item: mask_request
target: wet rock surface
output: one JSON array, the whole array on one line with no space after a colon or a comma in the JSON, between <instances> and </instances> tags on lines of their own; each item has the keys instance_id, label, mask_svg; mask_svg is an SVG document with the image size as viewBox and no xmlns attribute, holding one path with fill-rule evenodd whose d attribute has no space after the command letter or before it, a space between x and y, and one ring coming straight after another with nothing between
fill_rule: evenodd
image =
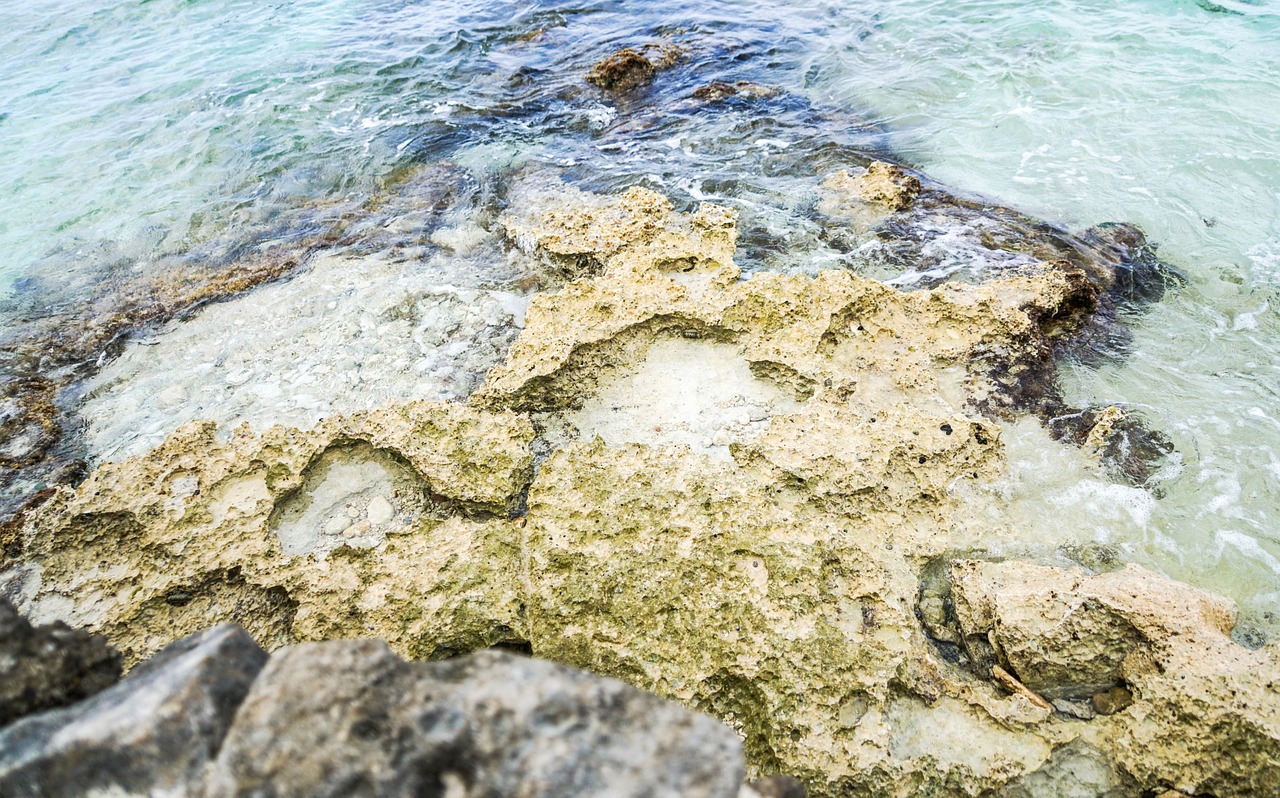
<instances>
[{"instance_id":1,"label":"wet rock surface","mask_svg":"<svg viewBox=\"0 0 1280 798\"><path fill-rule=\"evenodd\" d=\"M587 81L609 91L624 93L634 90L651 82L658 71L669 68L679 56L680 50L672 45L648 44L638 49L624 48L596 63L586 75Z\"/></svg>"},{"instance_id":2,"label":"wet rock surface","mask_svg":"<svg viewBox=\"0 0 1280 798\"><path fill-rule=\"evenodd\" d=\"M1078 768L1081 783L1126 796L1170 788L1225 797L1257 795L1276 779L1277 654L1273 646L1250 652L1230 640L1230 603L1134 569L1088 577L1021 563L950 565L948 553L1018 540L1020 531L993 524L979 490L1008 470L1000 420L1035 414L1054 402L1055 351L1106 313L1110 273L1095 257L1026 258L981 280L906 292L848 271L743 276L736 262L737 218L730 210L706 203L682 214L661 194L634 187L612 198L566 189L510 209L500 220L515 247L561 271L564 287L532 298L519 339L466 404L413 403L328 419L311 430L237 431L222 441L211 424L188 426L150 454L103 466L78 489L61 489L21 525L21 552L5 571L23 607L43 618L72 618L107 636L134 662L212 618L234 619L243 603L273 609L242 620L268 646L376 634L401 655L437 659L500 644L620 680L715 715L742 735L751 774L794 773L816 796L1021 795ZM946 569L950 587L921 591L922 571ZM930 208L930 189L924 181L906 212Z\"/></svg>"},{"instance_id":3,"label":"wet rock surface","mask_svg":"<svg viewBox=\"0 0 1280 798\"><path fill-rule=\"evenodd\" d=\"M0 598L0 728L31 713L63 706L84 699L114 684L122 674L120 656L105 640L56 622L37 627L31 625L7 599Z\"/></svg>"}]
</instances>

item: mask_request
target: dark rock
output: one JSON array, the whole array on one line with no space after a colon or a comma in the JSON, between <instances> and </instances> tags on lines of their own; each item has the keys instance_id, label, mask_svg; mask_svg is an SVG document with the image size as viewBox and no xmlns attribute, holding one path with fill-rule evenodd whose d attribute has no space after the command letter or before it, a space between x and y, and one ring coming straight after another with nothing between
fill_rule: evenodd
<instances>
[{"instance_id":1,"label":"dark rock","mask_svg":"<svg viewBox=\"0 0 1280 798\"><path fill-rule=\"evenodd\" d=\"M1159 302L1168 288L1185 283L1185 278L1172 267L1158 259L1155 248L1137 226L1124 223L1104 223L1085 230L1081 237L1100 260L1110 265L1111 275L1110 291L1117 300L1138 305Z\"/></svg>"},{"instance_id":2,"label":"dark rock","mask_svg":"<svg viewBox=\"0 0 1280 798\"><path fill-rule=\"evenodd\" d=\"M221 625L174 643L134 670L125 680L77 705L30 716L0 731L0 796L24 797L81 796L95 792L137 794L186 793L196 786L205 766L216 756L233 716L267 657L246 632L235 626Z\"/></svg>"},{"instance_id":3,"label":"dark rock","mask_svg":"<svg viewBox=\"0 0 1280 798\"><path fill-rule=\"evenodd\" d=\"M657 72L672 67L683 53L680 47L665 44L649 43L639 49L625 48L597 62L586 76L586 80L608 91L622 94L649 84Z\"/></svg>"},{"instance_id":4,"label":"dark rock","mask_svg":"<svg viewBox=\"0 0 1280 798\"><path fill-rule=\"evenodd\" d=\"M1124 710L1133 703L1133 697L1129 690L1122 686L1119 686L1097 693L1092 696L1092 704L1095 711L1102 715L1111 715Z\"/></svg>"},{"instance_id":5,"label":"dark rock","mask_svg":"<svg viewBox=\"0 0 1280 798\"><path fill-rule=\"evenodd\" d=\"M0 598L0 727L32 713L64 706L86 698L115 684L121 676L121 656L102 639L58 622L34 628L7 599Z\"/></svg>"},{"instance_id":6,"label":"dark rock","mask_svg":"<svg viewBox=\"0 0 1280 798\"><path fill-rule=\"evenodd\" d=\"M301 645L275 654L246 699L210 773L207 795L407 796L495 796L665 796L735 798L744 772L742 748L735 734L718 722L619 683L541 661L490 650L457 659L427 664L403 662L379 641L353 641Z\"/></svg>"},{"instance_id":7,"label":"dark rock","mask_svg":"<svg viewBox=\"0 0 1280 798\"><path fill-rule=\"evenodd\" d=\"M1114 407L1096 406L1077 410L1051 405L1045 409L1046 425L1054 439L1083 447L1095 453L1113 479L1128 485L1152 487L1153 478L1164 472L1176 450L1173 441L1138 412Z\"/></svg>"}]
</instances>

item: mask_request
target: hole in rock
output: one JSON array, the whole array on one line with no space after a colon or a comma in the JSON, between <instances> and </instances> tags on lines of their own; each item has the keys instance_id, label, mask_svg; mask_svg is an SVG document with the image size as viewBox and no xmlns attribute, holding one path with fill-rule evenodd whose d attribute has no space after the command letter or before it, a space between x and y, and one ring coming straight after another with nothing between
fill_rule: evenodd
<instances>
[{"instance_id":1,"label":"hole in rock","mask_svg":"<svg viewBox=\"0 0 1280 798\"><path fill-rule=\"evenodd\" d=\"M278 506L271 519L271 527L278 537L285 553L289 555L318 554L322 556L344 545L359 548L375 547L385 542L387 535L413 526L428 509L427 486L411 467L393 454L363 442L328 449L308 468L302 485Z\"/></svg>"},{"instance_id":2,"label":"hole in rock","mask_svg":"<svg viewBox=\"0 0 1280 798\"><path fill-rule=\"evenodd\" d=\"M595 395L587 399L580 408L563 416L587 440L598 435L609 444L686 445L696 451L729 460L729 444L754 440L764 432L773 416L794 411L799 403L787 390L754 374L738 346L708 339L662 338L654 341L633 371L604 382Z\"/></svg>"}]
</instances>

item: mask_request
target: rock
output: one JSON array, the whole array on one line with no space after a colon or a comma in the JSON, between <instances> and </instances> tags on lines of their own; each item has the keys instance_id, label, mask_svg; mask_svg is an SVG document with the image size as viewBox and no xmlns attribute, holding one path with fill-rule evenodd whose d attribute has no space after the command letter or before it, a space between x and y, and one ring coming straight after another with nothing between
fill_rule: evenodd
<instances>
[{"instance_id":1,"label":"rock","mask_svg":"<svg viewBox=\"0 0 1280 798\"><path fill-rule=\"evenodd\" d=\"M1064 714L1082 720L1091 720L1099 713L1095 709L1096 702L1092 703L1088 702L1062 699L1058 699L1051 702L1055 710Z\"/></svg>"},{"instance_id":2,"label":"rock","mask_svg":"<svg viewBox=\"0 0 1280 798\"><path fill-rule=\"evenodd\" d=\"M433 664L405 663L378 641L354 641L300 646L275 654L246 699L209 774L207 798L269 794L323 796L449 795L459 798L504 795L735 798L744 773L740 742L730 730L710 719L621 684L548 663L493 651Z\"/></svg>"},{"instance_id":3,"label":"rock","mask_svg":"<svg viewBox=\"0 0 1280 798\"><path fill-rule=\"evenodd\" d=\"M38 618L52 612L116 641L129 664L141 661L175 637L203 628L212 620L239 623L271 649L301 640L378 634L404 650L424 657L482 648L505 640L516 620L518 602L512 585L490 578L489 569L516 568L508 514L519 503L532 466L530 422L510 414L480 414L464 405L412 403L366 414L330 418L310 432L276 428L256 437L243 427L227 440L219 439L212 424L188 424L151 455L102 466L77 492L63 491L39 511L34 529L60 529L53 538L32 534L24 543L30 559L23 565L45 588L23 598L24 610ZM362 515L371 496L391 496L413 521L370 527L367 521L352 522L347 506ZM154 549L120 544L140 537L158 542ZM443 626L435 622L441 612L455 619Z\"/></svg>"},{"instance_id":4,"label":"rock","mask_svg":"<svg viewBox=\"0 0 1280 798\"><path fill-rule=\"evenodd\" d=\"M855 197L866 203L883 206L892 211L903 211L910 207L923 188L920 180L899 166L881 161L873 161L862 172L854 173L844 170L834 173L824 180L822 187L825 193L824 202L830 203L822 210L830 215L840 215L841 211L837 209L842 199L836 199L842 195Z\"/></svg>"},{"instance_id":5,"label":"rock","mask_svg":"<svg viewBox=\"0 0 1280 798\"><path fill-rule=\"evenodd\" d=\"M1094 694L1091 699L1091 705L1098 714L1107 715L1112 715L1123 710L1133 704L1133 697L1130 691L1122 687L1116 687Z\"/></svg>"},{"instance_id":6,"label":"rock","mask_svg":"<svg viewBox=\"0 0 1280 798\"><path fill-rule=\"evenodd\" d=\"M695 99L708 103L718 103L733 97L737 97L751 100L766 99L777 95L779 90L746 81L737 81L733 83L714 81L695 90L690 96Z\"/></svg>"},{"instance_id":7,"label":"rock","mask_svg":"<svg viewBox=\"0 0 1280 798\"><path fill-rule=\"evenodd\" d=\"M953 599L958 620L967 643L991 644L998 658L1029 688L1052 697L1084 697L1122 682L1122 663L1142 642L1141 633L1120 612L1078 591L1079 582L1064 584L1061 589L1047 588L1035 575L1055 586L1059 570L1021 564L1009 565L961 560L952 566Z\"/></svg>"},{"instance_id":8,"label":"rock","mask_svg":"<svg viewBox=\"0 0 1280 798\"><path fill-rule=\"evenodd\" d=\"M206 765L215 757L236 710L268 656L241 629L225 624L181 640L135 670L122 682L76 705L31 716L0 731L0 794L11 796L81 796L93 794L188 794L197 786Z\"/></svg>"},{"instance_id":9,"label":"rock","mask_svg":"<svg viewBox=\"0 0 1280 798\"><path fill-rule=\"evenodd\" d=\"M652 80L656 70L653 64L638 52L630 48L624 48L597 63L587 75L586 80L608 90L625 91L646 84Z\"/></svg>"},{"instance_id":10,"label":"rock","mask_svg":"<svg viewBox=\"0 0 1280 798\"><path fill-rule=\"evenodd\" d=\"M801 782L794 778L781 776L773 776L758 780L746 785L758 798L806 798L806 792Z\"/></svg>"},{"instance_id":11,"label":"rock","mask_svg":"<svg viewBox=\"0 0 1280 798\"><path fill-rule=\"evenodd\" d=\"M102 637L93 636L57 621L35 628L21 616L10 601L0 597L0 726L4 726L26 715L74 703L101 691L117 682L121 672L121 657Z\"/></svg>"},{"instance_id":12,"label":"rock","mask_svg":"<svg viewBox=\"0 0 1280 798\"><path fill-rule=\"evenodd\" d=\"M1147 485L1167 467L1176 450L1171 440L1139 414L1114 406L1085 408L1080 410L1056 408L1050 413L1047 425L1055 439L1071 442L1098 458L1106 470L1116 481L1134 485Z\"/></svg>"},{"instance_id":13,"label":"rock","mask_svg":"<svg viewBox=\"0 0 1280 798\"><path fill-rule=\"evenodd\" d=\"M640 49L653 56L649 57L631 48L624 48L597 62L586 76L586 80L607 90L619 93L629 92L652 81L657 71L670 67L680 55L680 49L669 45L647 44Z\"/></svg>"},{"instance_id":14,"label":"rock","mask_svg":"<svg viewBox=\"0 0 1280 798\"><path fill-rule=\"evenodd\" d=\"M1224 599L1160 577L1135 565L1096 576L1014 562L996 563L961 560L952 569L956 611L966 639L987 635L998 656L1029 684L1041 685L1045 691L1076 693L1093 688L1093 708L1110 720L1116 761L1140 783L1151 788L1177 773L1177 787L1189 794L1248 796L1269 794L1280 779L1280 649L1275 644L1254 652L1235 643L1229 635L1235 623L1235 606Z\"/></svg>"},{"instance_id":15,"label":"rock","mask_svg":"<svg viewBox=\"0 0 1280 798\"><path fill-rule=\"evenodd\" d=\"M1084 785L1134 783L1140 791L1175 786L1228 798L1245 798L1277 782L1276 650L1245 651L1226 636L1234 615L1225 601L1133 569L1092 577L1015 562L947 566L956 551L1019 546L1025 532L992 520L986 487L1009 471L999 422L1046 405L1053 392L1054 347L1092 319L1100 290L1079 264L1027 260L999 279L906 292L844 271L743 277L735 261L735 214L710 204L679 214L663 196L634 187L616 198L566 191L514 202L500 221L517 247L562 268L568 283L532 299L520 338L466 405L412 403L328 420L315 430L238 431L221 441L211 425L189 426L148 456L100 467L79 490L62 490L24 521L19 537L24 558L8 576L40 617L79 618L137 659L209 618L243 620L269 647L353 635L380 635L402 656L444 658L499 644L624 681L718 717L742 735L752 776L783 772L799 778L815 798L1034 792L1080 762L1089 765ZM346 544L311 545L328 526L288 527L316 507L367 514L374 495L414 510ZM1042 698L1077 700L1120 684L1132 692L1132 707L1084 721L1055 712ZM331 475L353 461L382 463L356 490ZM991 680L995 665L1005 671L1012 694ZM936 200L923 190L906 215Z\"/></svg>"}]
</instances>

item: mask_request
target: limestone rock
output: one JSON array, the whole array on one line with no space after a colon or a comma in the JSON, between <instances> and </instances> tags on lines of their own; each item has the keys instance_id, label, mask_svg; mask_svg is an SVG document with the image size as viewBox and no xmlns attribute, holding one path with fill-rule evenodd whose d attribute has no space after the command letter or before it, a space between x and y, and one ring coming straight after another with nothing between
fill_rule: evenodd
<instances>
[{"instance_id":1,"label":"limestone rock","mask_svg":"<svg viewBox=\"0 0 1280 798\"><path fill-rule=\"evenodd\" d=\"M1229 635L1235 621L1235 607L1227 600L1160 577L1137 566L1095 576L1013 562L999 563L963 561L952 566L956 612L966 639L985 635L1000 658L1028 684L1046 690L1095 691L1095 707L1117 719L1116 755L1121 765L1145 785L1173 786L1190 794L1263 795L1280 783L1280 652L1275 645L1254 652L1237 645Z\"/></svg>"},{"instance_id":2,"label":"limestone rock","mask_svg":"<svg viewBox=\"0 0 1280 798\"><path fill-rule=\"evenodd\" d=\"M433 664L405 663L377 641L306 644L276 654L249 693L212 769L205 794L210 798L272 794L342 796L446 795L461 798L489 796L613 796L628 798L735 798L743 779L742 747L731 731L712 720L626 686L549 663L492 651Z\"/></svg>"},{"instance_id":3,"label":"limestone rock","mask_svg":"<svg viewBox=\"0 0 1280 798\"><path fill-rule=\"evenodd\" d=\"M488 569L514 569L518 542L507 514L519 503L531 469L531 424L510 414L480 414L460 404L413 403L365 414L331 418L309 432L276 428L258 437L243 428L223 442L211 424L188 424L150 455L103 466L76 491L64 491L40 511L24 543L29 558L5 572L20 583L18 601L33 618L60 617L108 637L120 647L128 663L140 661L171 640L206 626L211 619L240 623L271 649L300 640L378 634L409 654L438 656L499 643L513 636L518 604L512 585L493 582Z\"/></svg>"},{"instance_id":4,"label":"limestone rock","mask_svg":"<svg viewBox=\"0 0 1280 798\"><path fill-rule=\"evenodd\" d=\"M237 432L223 443L209 426L191 426L149 456L106 467L23 523L22 552L6 576L38 616L81 619L136 659L210 618L243 621L268 647L361 634L382 635L399 655L436 659L501 643L623 681L711 713L742 733L751 774L795 774L817 798L1024 794L1080 763L1083 785L1244 798L1280 781L1276 768L1276 650L1247 651L1229 642L1230 606L1141 571L1087 578L1009 562L1002 569L957 565L953 593L921 588L922 571L965 547L1017 540L1019 531L995 524L978 487L1008 470L999 421L1044 407L1053 394L1054 347L1093 318L1101 285L1072 263L1023 261L1004 278L907 292L842 271L743 278L733 259L737 232L734 213L709 205L679 214L663 196L635 187L611 199L570 191L513 203L502 223L517 247L560 266L568 283L532 299L520 339L465 406L412 404L329 421L314 431ZM1118 684L1131 692L1133 705L1088 719L1085 702ZM953 614L962 621L946 638L964 643L986 672L937 640ZM995 664L1007 672L1003 687L990 679Z\"/></svg>"},{"instance_id":5,"label":"limestone rock","mask_svg":"<svg viewBox=\"0 0 1280 798\"><path fill-rule=\"evenodd\" d=\"M901 211L907 209L922 190L921 180L899 166L879 161L872 161L864 171L855 174L845 170L834 173L824 181L823 187L826 192L824 212L834 215L840 215L835 209L849 200L841 197L855 197L866 203L883 206L892 211Z\"/></svg>"},{"instance_id":6,"label":"limestone rock","mask_svg":"<svg viewBox=\"0 0 1280 798\"><path fill-rule=\"evenodd\" d=\"M173 644L115 686L73 706L31 716L0 731L0 795L48 798L100 794L189 794L203 776L204 768L216 755L237 708L268 657L243 630L232 626L218 626Z\"/></svg>"},{"instance_id":7,"label":"limestone rock","mask_svg":"<svg viewBox=\"0 0 1280 798\"><path fill-rule=\"evenodd\" d=\"M31 713L67 705L88 697L112 685L120 678L121 656L101 637L95 637L57 622L34 628L7 599L0 598L0 727Z\"/></svg>"}]
</instances>

